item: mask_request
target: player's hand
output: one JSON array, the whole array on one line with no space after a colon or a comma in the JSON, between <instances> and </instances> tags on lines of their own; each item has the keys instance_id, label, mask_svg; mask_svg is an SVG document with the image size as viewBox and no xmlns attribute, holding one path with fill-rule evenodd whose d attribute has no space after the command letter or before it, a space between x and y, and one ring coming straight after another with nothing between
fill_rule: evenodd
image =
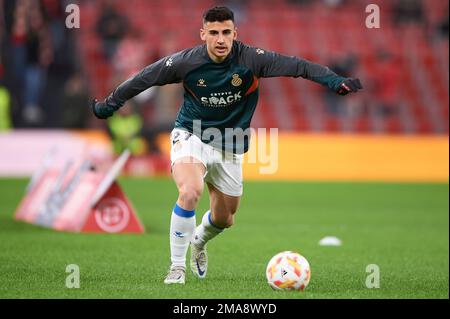
<instances>
[{"instance_id":1,"label":"player's hand","mask_svg":"<svg viewBox=\"0 0 450 319\"><path fill-rule=\"evenodd\" d=\"M358 90L363 88L359 79L352 78L348 78L342 82L339 86L336 92L337 94L341 95L345 95L351 92L357 92Z\"/></svg>"},{"instance_id":2,"label":"player's hand","mask_svg":"<svg viewBox=\"0 0 450 319\"><path fill-rule=\"evenodd\" d=\"M97 99L93 99L91 104L92 110L92 111L97 118L100 119L105 119L113 115L114 111L112 108L108 107L108 105L104 102L98 102L98 100Z\"/></svg>"}]
</instances>

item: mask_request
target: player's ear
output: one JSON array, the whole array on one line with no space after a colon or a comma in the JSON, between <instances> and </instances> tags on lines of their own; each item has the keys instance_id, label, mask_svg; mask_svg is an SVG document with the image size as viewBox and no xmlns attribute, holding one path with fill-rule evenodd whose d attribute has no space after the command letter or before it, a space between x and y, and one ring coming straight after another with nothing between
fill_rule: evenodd
<instances>
[{"instance_id":1,"label":"player's ear","mask_svg":"<svg viewBox=\"0 0 450 319\"><path fill-rule=\"evenodd\" d=\"M235 26L234 30L234 33L233 40L236 40L237 38L237 28Z\"/></svg>"},{"instance_id":2,"label":"player's ear","mask_svg":"<svg viewBox=\"0 0 450 319\"><path fill-rule=\"evenodd\" d=\"M202 41L205 41L206 39L206 32L203 28L201 29L200 30L200 37Z\"/></svg>"}]
</instances>

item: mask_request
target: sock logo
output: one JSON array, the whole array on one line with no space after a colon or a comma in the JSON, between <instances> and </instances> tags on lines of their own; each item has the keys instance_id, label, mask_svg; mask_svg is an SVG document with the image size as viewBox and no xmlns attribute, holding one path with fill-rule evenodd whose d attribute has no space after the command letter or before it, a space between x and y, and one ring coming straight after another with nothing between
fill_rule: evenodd
<instances>
[{"instance_id":1,"label":"sock logo","mask_svg":"<svg viewBox=\"0 0 450 319\"><path fill-rule=\"evenodd\" d=\"M185 237L185 235L181 232L175 231L174 234L175 236L181 238Z\"/></svg>"}]
</instances>

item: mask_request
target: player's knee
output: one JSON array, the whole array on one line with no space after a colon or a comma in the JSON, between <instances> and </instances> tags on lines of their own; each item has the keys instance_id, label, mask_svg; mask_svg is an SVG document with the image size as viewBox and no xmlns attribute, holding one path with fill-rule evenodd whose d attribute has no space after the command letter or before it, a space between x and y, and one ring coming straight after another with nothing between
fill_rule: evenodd
<instances>
[{"instance_id":1,"label":"player's knee","mask_svg":"<svg viewBox=\"0 0 450 319\"><path fill-rule=\"evenodd\" d=\"M234 223L234 214L229 214L227 217L223 218L220 219L216 221L218 227L223 228L230 228Z\"/></svg>"},{"instance_id":2,"label":"player's knee","mask_svg":"<svg viewBox=\"0 0 450 319\"><path fill-rule=\"evenodd\" d=\"M227 220L225 227L226 228L231 228L229 227L233 226L234 222L234 215L231 214Z\"/></svg>"},{"instance_id":3,"label":"player's knee","mask_svg":"<svg viewBox=\"0 0 450 319\"><path fill-rule=\"evenodd\" d=\"M179 189L179 199L181 203L185 205L185 207L190 208L192 208L196 206L201 196L202 192L202 191L201 187L189 186L184 186Z\"/></svg>"}]
</instances>

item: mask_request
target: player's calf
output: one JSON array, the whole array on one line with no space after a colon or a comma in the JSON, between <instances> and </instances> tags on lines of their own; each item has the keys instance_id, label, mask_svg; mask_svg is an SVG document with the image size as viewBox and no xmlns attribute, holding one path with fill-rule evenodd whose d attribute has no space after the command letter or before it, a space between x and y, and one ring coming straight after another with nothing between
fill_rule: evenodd
<instances>
[{"instance_id":1,"label":"player's calf","mask_svg":"<svg viewBox=\"0 0 450 319\"><path fill-rule=\"evenodd\" d=\"M207 273L208 259L206 249L206 243L218 235L223 232L224 229L215 225L211 217L211 212L207 211L204 215L200 224L196 229L192 238L191 243L191 255L190 264L191 270L194 275L199 278L205 278Z\"/></svg>"}]
</instances>

